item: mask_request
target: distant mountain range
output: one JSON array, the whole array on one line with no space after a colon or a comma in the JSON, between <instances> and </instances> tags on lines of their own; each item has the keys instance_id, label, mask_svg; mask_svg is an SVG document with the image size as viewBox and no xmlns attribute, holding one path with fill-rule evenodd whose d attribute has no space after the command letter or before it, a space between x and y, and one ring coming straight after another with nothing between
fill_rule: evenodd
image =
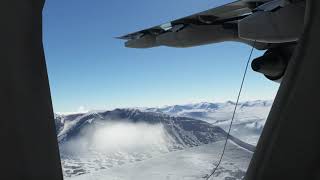
<instances>
[{"instance_id":1,"label":"distant mountain range","mask_svg":"<svg viewBox=\"0 0 320 180\"><path fill-rule=\"evenodd\" d=\"M56 128L61 151L61 155L66 176L71 176L85 174L89 173L98 169L102 169L132 162L136 162L159 156L160 154L187 149L223 141L226 137L226 130L229 124L235 104L234 102L229 101L224 103L210 103L206 102L193 104L168 106L156 108L147 108L117 109L109 111L96 111L67 115L55 115ZM248 101L239 104L232 134L229 140L238 146L251 152L254 151L254 146L259 136L273 101Z\"/></svg>"},{"instance_id":2,"label":"distant mountain range","mask_svg":"<svg viewBox=\"0 0 320 180\"><path fill-rule=\"evenodd\" d=\"M235 106L235 102L229 101L223 103L212 103L206 102L190 104L182 105L176 105L157 108L146 108L143 110L154 112L159 112L174 116L190 117L193 118L207 121L214 124L219 123L230 120ZM265 119L269 111L273 101L269 100L258 100L254 101L239 102L236 115L236 119L239 123L241 121L245 121L251 118L255 119L260 118Z\"/></svg>"},{"instance_id":3,"label":"distant mountain range","mask_svg":"<svg viewBox=\"0 0 320 180\"><path fill-rule=\"evenodd\" d=\"M94 126L101 125L101 123L113 122L114 123L120 122L131 123L137 123L160 124L165 130L172 140L173 139L175 144L175 148L180 148L197 146L223 140L226 138L226 132L221 128L208 123L207 122L186 117L177 117L171 116L161 113L147 112L143 112L139 110L135 109L116 109L112 111L108 111L97 113L98 112L93 113L69 115L65 116L57 116L56 119L59 143L62 144L71 140L81 135L82 130L93 127ZM238 139L233 137L232 137L234 139Z\"/></svg>"},{"instance_id":4,"label":"distant mountain range","mask_svg":"<svg viewBox=\"0 0 320 180\"><path fill-rule=\"evenodd\" d=\"M171 116L186 117L202 120L214 125L222 128L227 131L229 125L236 102L228 101L223 103L214 103L206 102L190 104L182 105L176 105L157 108L145 108L144 111L159 112L171 115ZM271 108L273 101L271 100L258 100L252 101L240 102L237 109L233 126L231 133L236 137L246 142L254 145L256 144L261 133L267 117Z\"/></svg>"}]
</instances>

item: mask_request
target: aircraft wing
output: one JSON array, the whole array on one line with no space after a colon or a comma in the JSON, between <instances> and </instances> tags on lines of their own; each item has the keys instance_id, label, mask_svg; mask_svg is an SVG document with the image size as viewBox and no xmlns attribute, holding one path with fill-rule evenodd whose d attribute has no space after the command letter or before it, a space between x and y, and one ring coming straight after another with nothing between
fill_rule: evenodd
<instances>
[{"instance_id":1,"label":"aircraft wing","mask_svg":"<svg viewBox=\"0 0 320 180\"><path fill-rule=\"evenodd\" d=\"M177 47L187 47L195 45L207 44L211 39L201 42L203 38L192 38L189 44L186 40L189 38L180 37L184 35L181 32L179 37L172 37L172 35L169 37L160 36L169 32L178 32L188 28L186 35L190 37L196 31L204 35L208 35L208 32L203 32L209 29L212 32L216 31L218 32L222 32L221 37L223 38L227 36L233 39L237 24L237 21L251 14L254 9L263 4L271 0L239 0L234 2L217 7L198 13L189 16L174 20L170 22L139 31L122 36L117 38L127 40L126 47L141 48L155 47L156 46L163 45ZM169 41L165 38L171 38L175 39ZM184 39L183 42L179 39ZM227 30L223 32L225 28ZM219 37L217 40L219 41Z\"/></svg>"},{"instance_id":2,"label":"aircraft wing","mask_svg":"<svg viewBox=\"0 0 320 180\"><path fill-rule=\"evenodd\" d=\"M149 48L159 46L182 47L189 47L226 41L236 41L245 43L251 45L257 40L255 45L261 47L257 49L266 49L269 43L276 42L276 43L290 41L287 39L294 40L296 37L287 37L287 31L291 30L288 28L281 32L273 32L275 30L279 29L279 27L274 28L267 24L259 25L259 18L271 18L277 23L291 27L286 24L287 21L281 23L281 17L287 17L285 13L289 12L293 14L297 14L294 8L288 9L280 14L276 19L273 13L278 14L280 13L276 12L291 3L287 0L239 0L198 13L149 28L122 36L117 38L126 40L125 45L126 47L135 48ZM252 22L252 18L245 22L241 28L247 30L245 31L239 32L239 22L248 17L257 14L261 15ZM272 36L271 40L267 39L260 39L257 37L252 37L254 33L250 32L255 30L254 35L263 37L261 38ZM272 32L273 34L265 34L259 35L262 33ZM273 28L268 31L264 27ZM263 15L255 12L265 12ZM293 35L297 36L297 32ZM265 23L267 21L263 19Z\"/></svg>"}]
</instances>

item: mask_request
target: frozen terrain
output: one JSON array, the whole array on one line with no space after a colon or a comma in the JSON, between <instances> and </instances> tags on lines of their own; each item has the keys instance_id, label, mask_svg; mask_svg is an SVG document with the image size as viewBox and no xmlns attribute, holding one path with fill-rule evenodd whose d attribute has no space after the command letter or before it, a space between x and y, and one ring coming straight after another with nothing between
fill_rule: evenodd
<instances>
[{"instance_id":1,"label":"frozen terrain","mask_svg":"<svg viewBox=\"0 0 320 180\"><path fill-rule=\"evenodd\" d=\"M113 167L109 169L86 175L70 178L70 180L102 180L106 179L111 180L197 180L201 179L211 172L218 158L218 155L221 153L222 141L214 143L190 148L161 155L144 161L126 164L122 166ZM228 146L228 147L222 164L214 176L218 180L238 180L242 179L248 166L252 153L231 143Z\"/></svg>"},{"instance_id":2,"label":"frozen terrain","mask_svg":"<svg viewBox=\"0 0 320 180\"><path fill-rule=\"evenodd\" d=\"M269 100L258 100L254 101L240 102L238 106L231 134L240 139L246 142L251 144L256 145L256 144L261 133L267 117L271 108L273 101ZM174 116L188 117L197 119L202 120L217 126L221 127L226 130L229 126L230 121L232 117L232 113L235 106L235 102L230 101L223 103L211 103L207 102L191 104L169 106L157 108L147 108L144 110L155 112L160 112Z\"/></svg>"},{"instance_id":3,"label":"frozen terrain","mask_svg":"<svg viewBox=\"0 0 320 180\"><path fill-rule=\"evenodd\" d=\"M86 179L102 180L107 179L115 180L148 179L200 179L211 171L221 152L223 143L226 137L226 130L234 108L234 103L229 101L225 103L204 103L170 106L158 108L122 109L116 109L112 111L97 111L85 113L66 115L56 115L55 118L63 168L65 178L77 180ZM222 165L215 175L217 179L241 179L245 172L255 146L273 101L251 101L241 103L238 108L232 133Z\"/></svg>"}]
</instances>

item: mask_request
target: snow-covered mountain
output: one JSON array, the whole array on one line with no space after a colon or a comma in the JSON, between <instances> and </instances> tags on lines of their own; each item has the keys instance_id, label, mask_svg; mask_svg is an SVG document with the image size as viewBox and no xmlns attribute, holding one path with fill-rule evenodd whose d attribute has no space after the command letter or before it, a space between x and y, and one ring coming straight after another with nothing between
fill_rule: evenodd
<instances>
[{"instance_id":1,"label":"snow-covered mountain","mask_svg":"<svg viewBox=\"0 0 320 180\"><path fill-rule=\"evenodd\" d=\"M231 101L228 101L224 103L212 103L206 102L190 104L182 105L176 105L157 108L145 108L146 111L155 112L161 112L173 116L187 117L204 120L210 123L215 124L219 124L230 120L233 111L235 106L235 103ZM254 120L259 119L265 119L269 111L273 101L261 100L252 101L239 102L236 115L236 122L246 122L253 118Z\"/></svg>"},{"instance_id":2,"label":"snow-covered mountain","mask_svg":"<svg viewBox=\"0 0 320 180\"><path fill-rule=\"evenodd\" d=\"M236 112L232 130L232 134L242 140L248 143L255 145L257 142L262 130L272 105L273 101L269 100L258 100L252 101L240 102ZM173 116L184 117L188 117L205 121L214 125L221 127L226 131L229 125L235 107L235 103L231 101L228 101L224 103L211 103L207 102L190 104L169 106L157 108L146 108L143 110L154 112L161 112Z\"/></svg>"},{"instance_id":3,"label":"snow-covered mountain","mask_svg":"<svg viewBox=\"0 0 320 180\"><path fill-rule=\"evenodd\" d=\"M224 103L203 103L169 106L159 108L117 109L110 111L96 111L67 115L55 115L56 126L65 177L77 177L87 179L111 179L111 175L115 179L141 179L141 175L133 177L133 174L121 174L120 171L135 171L142 167L151 170L145 172L144 176L154 176L154 179L165 179L163 175L176 165L180 167L189 166L187 167L200 172L192 175L193 171L178 169L165 177L176 179L180 176L185 176L189 179L197 179L206 173L214 166L213 161L217 159L226 136L225 130L231 118L235 103L229 101ZM232 162L223 164L218 175L222 179L226 178L241 179L249 162L254 146L240 140L255 144L259 136L272 103L272 101L250 101L239 104L232 134L226 155ZM166 164L158 164L167 160ZM189 164L182 164L189 160Z\"/></svg>"},{"instance_id":4,"label":"snow-covered mountain","mask_svg":"<svg viewBox=\"0 0 320 180\"><path fill-rule=\"evenodd\" d=\"M164 129L168 136L172 137L178 147L193 146L215 142L224 139L226 134L220 127L212 125L206 122L186 117L174 117L161 113L145 112L135 109L116 109L112 111L98 112L94 112L83 114L79 114L56 117L58 132L58 141L62 144L71 140L69 139L76 138L82 135L83 131L95 127L103 125L105 123L117 124L118 123L130 124L134 123L137 124L160 125Z\"/></svg>"},{"instance_id":5,"label":"snow-covered mountain","mask_svg":"<svg viewBox=\"0 0 320 180\"><path fill-rule=\"evenodd\" d=\"M135 109L116 109L112 111L96 112L92 112L84 114L77 114L64 116L56 115L56 120L58 136L65 173L66 176L70 176L84 174L108 167L110 168L120 165L144 160L156 157L162 154L197 146L213 143L225 140L226 136L226 132L221 128L200 120L186 117L174 117L163 113L151 112L145 112ZM239 145L252 150L253 147L233 137L231 139Z\"/></svg>"}]
</instances>

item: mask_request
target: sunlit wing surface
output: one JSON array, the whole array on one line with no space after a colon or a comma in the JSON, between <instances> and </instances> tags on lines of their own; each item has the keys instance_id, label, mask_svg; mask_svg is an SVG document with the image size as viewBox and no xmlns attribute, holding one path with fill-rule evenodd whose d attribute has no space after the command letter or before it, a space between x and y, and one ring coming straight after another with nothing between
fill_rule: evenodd
<instances>
[{"instance_id":1,"label":"sunlit wing surface","mask_svg":"<svg viewBox=\"0 0 320 180\"><path fill-rule=\"evenodd\" d=\"M193 24L200 25L217 24L221 24L224 22L228 22L232 21L236 19L242 18L242 16L248 13L251 13L253 7L256 7L256 3L262 3L268 0L254 1L245 1L241 0L214 8L198 13L185 17L163 24L146 29L132 33L119 37L119 39L130 40L139 38L144 35L151 34L158 35L165 32L169 30L173 27L179 25L186 25Z\"/></svg>"},{"instance_id":2,"label":"sunlit wing surface","mask_svg":"<svg viewBox=\"0 0 320 180\"><path fill-rule=\"evenodd\" d=\"M296 41L300 29L290 34L290 37L286 37L286 31L288 28L281 32L272 32L279 27L273 27L270 41L267 39L259 39L260 35L267 37L271 35L266 36L259 31L271 30L264 28L271 23L265 21L272 16L273 20L278 20L281 25L285 19L274 16L275 14L282 18L282 14L289 15L296 19L302 13L296 13L302 11L298 8L285 8L291 4L288 0L239 0L234 2L217 7L198 13L146 29L118 37L120 39L126 40L125 46L133 48L147 48L159 46L182 47L189 47L225 41L236 41L245 43L252 45L254 41L258 41L254 44L260 49L267 49L271 43L276 43ZM252 15L256 16L257 12L260 16L252 21ZM251 28L258 24L261 27L255 27L254 32L253 33ZM277 13L281 9L286 9L285 13ZM241 32L240 33L240 22L243 22L243 26L241 26L241 30L246 30ZM257 23L261 19L266 23L265 24ZM247 19L250 21L244 21Z\"/></svg>"}]
</instances>

